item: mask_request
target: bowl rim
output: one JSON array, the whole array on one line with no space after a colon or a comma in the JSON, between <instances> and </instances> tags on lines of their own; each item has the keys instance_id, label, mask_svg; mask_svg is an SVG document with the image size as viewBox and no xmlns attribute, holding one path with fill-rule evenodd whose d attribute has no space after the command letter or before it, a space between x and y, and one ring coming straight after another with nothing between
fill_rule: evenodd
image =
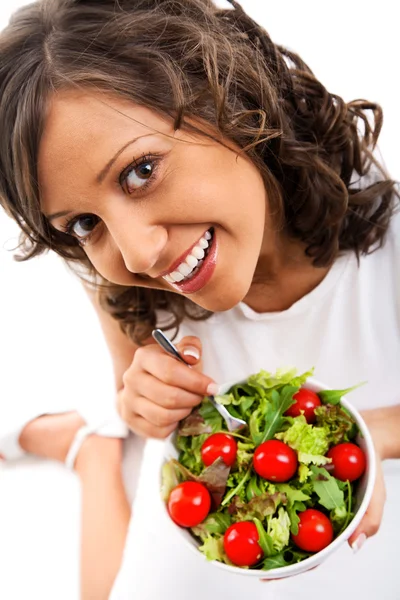
<instances>
[{"instance_id":1,"label":"bowl rim","mask_svg":"<svg viewBox=\"0 0 400 600\"><path fill-rule=\"evenodd\" d=\"M169 516L166 503L162 501L164 513L174 529L179 531L185 543L200 557L206 561L232 574L256 577L264 579L275 579L287 577L304 572L321 563L351 536L358 526L366 512L372 496L376 478L376 456L373 441L365 422L358 410L347 400L347 396L343 395L341 399L342 406L347 409L355 420L365 443L367 458L367 467L364 475L367 479L364 494L359 507L353 518L344 531L322 550L297 563L290 565L268 570L254 569L245 569L235 566L228 565L216 560L210 561L199 551L197 547L186 538L186 530L176 525ZM301 387L307 386L314 391L320 391L334 389L322 383L314 377L309 377ZM248 379L241 379L221 384L219 388L219 395L225 393L233 385L243 383ZM173 443L174 432L165 440ZM195 538L188 531L187 533L195 543ZM163 466L168 458L164 454Z\"/></svg>"}]
</instances>

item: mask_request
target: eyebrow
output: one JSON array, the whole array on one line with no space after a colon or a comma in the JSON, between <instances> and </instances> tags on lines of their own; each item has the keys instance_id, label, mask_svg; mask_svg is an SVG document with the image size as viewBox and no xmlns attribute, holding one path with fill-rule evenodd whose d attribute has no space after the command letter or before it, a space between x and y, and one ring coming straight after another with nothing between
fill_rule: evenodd
<instances>
[{"instance_id":1,"label":"eyebrow","mask_svg":"<svg viewBox=\"0 0 400 600\"><path fill-rule=\"evenodd\" d=\"M67 215L72 213L72 211L62 211L60 212L54 213L50 215L45 215L46 219L51 222L51 221L56 219Z\"/></svg>"},{"instance_id":2,"label":"eyebrow","mask_svg":"<svg viewBox=\"0 0 400 600\"><path fill-rule=\"evenodd\" d=\"M107 174L115 162L118 158L124 151L128 147L143 137L146 137L146 135L141 136L137 137L130 140L119 149L115 154L107 163L104 168L100 171L96 177L96 181L99 185L103 182ZM72 213L72 211L61 211L49 215L45 215L50 222L56 219L67 215ZM152 134L147 134L148 135Z\"/></svg>"},{"instance_id":3,"label":"eyebrow","mask_svg":"<svg viewBox=\"0 0 400 600\"><path fill-rule=\"evenodd\" d=\"M123 147L119 149L116 153L107 163L97 176L96 179L97 183L100 184L103 182L107 174L117 159L123 152L126 148L133 144L141 138L146 136L141 136L133 139L127 142Z\"/></svg>"}]
</instances>

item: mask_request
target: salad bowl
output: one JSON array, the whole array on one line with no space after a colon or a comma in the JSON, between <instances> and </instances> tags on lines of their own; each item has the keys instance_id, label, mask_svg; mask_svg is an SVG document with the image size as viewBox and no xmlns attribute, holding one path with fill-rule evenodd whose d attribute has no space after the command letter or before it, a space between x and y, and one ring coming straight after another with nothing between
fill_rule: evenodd
<instances>
[{"instance_id":1,"label":"salad bowl","mask_svg":"<svg viewBox=\"0 0 400 600\"><path fill-rule=\"evenodd\" d=\"M321 550L307 556L298 562L281 566L273 567L273 562L269 563L268 568L258 568L258 564L249 568L244 568L217 560L211 560L198 550L203 541L193 535L190 529L177 525L171 518L165 496L163 502L165 517L180 535L182 543L186 544L188 550L196 553L202 559L209 562L210 568L215 567L229 573L262 579L277 579L294 576L307 571L321 564L341 546L345 543L354 532L363 518L371 499L375 482L376 472L376 462L373 441L365 423L360 414L344 394L340 399L340 405L353 419L357 427L358 431L354 441L363 451L366 461L365 471L357 482L352 503L352 518L340 532L336 532L332 541ZM160 473L161 489L165 484L165 477L164 466L173 459L178 460L180 452L177 446L177 433L175 432L166 440L163 466ZM331 389L311 376L300 386L317 393L324 392ZM218 396L222 396L228 393L232 386L240 384L246 384L247 380L226 382L220 386Z\"/></svg>"}]
</instances>

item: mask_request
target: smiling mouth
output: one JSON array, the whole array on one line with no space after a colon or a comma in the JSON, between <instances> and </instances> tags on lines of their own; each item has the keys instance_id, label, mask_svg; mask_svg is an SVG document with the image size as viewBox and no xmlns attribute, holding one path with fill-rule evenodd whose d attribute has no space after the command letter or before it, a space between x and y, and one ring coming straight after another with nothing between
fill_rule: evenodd
<instances>
[{"instance_id":1,"label":"smiling mouth","mask_svg":"<svg viewBox=\"0 0 400 600\"><path fill-rule=\"evenodd\" d=\"M171 284L185 282L191 280L198 272L203 264L204 261L207 256L211 246L214 231L212 226L209 230L207 230L183 261L178 266L178 267L171 272L163 276L164 280Z\"/></svg>"}]
</instances>

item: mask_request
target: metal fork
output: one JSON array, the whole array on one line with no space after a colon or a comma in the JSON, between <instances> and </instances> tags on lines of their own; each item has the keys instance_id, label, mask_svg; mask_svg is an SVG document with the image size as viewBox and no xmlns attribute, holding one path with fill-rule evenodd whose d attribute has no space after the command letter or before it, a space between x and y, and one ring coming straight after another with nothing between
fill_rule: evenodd
<instances>
[{"instance_id":1,"label":"metal fork","mask_svg":"<svg viewBox=\"0 0 400 600\"><path fill-rule=\"evenodd\" d=\"M213 396L207 396L208 399L223 418L227 426L228 430L232 432L237 431L247 426L247 423L243 420L233 417L224 406L218 403ZM168 353L176 359L179 360L189 367L192 367L185 360L174 345L159 328L152 331L152 335L155 341Z\"/></svg>"}]
</instances>

